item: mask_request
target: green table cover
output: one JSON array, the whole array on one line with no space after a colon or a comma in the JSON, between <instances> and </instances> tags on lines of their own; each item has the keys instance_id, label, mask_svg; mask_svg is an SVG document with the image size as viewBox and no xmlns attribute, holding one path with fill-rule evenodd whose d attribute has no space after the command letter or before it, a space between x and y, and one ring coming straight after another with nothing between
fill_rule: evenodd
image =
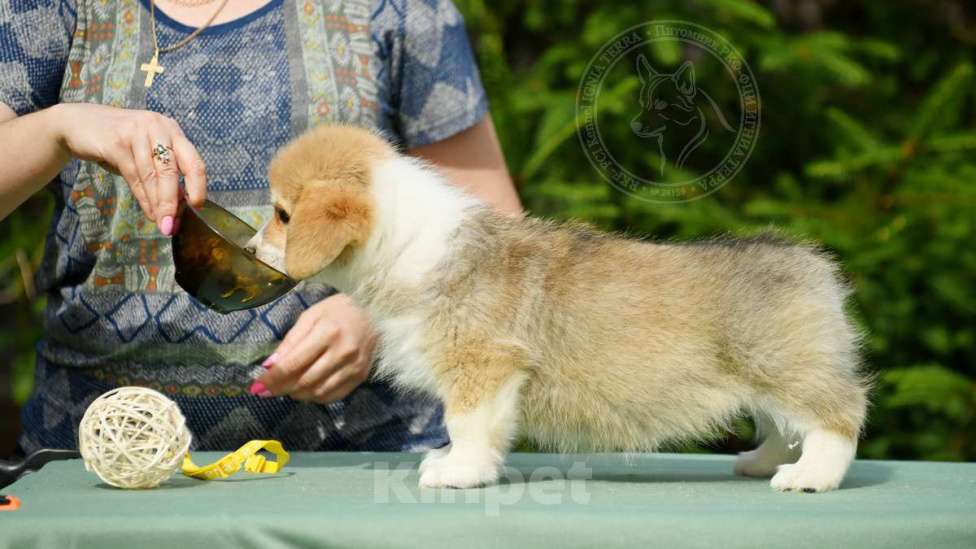
<instances>
[{"instance_id":1,"label":"green table cover","mask_svg":"<svg viewBox=\"0 0 976 549\"><path fill-rule=\"evenodd\" d=\"M509 470L501 485L475 490L422 490L417 487L417 455L370 453L298 453L283 472L270 478L243 474L227 480L206 482L177 476L155 490L125 491L106 486L77 460L54 463L0 491L22 499L22 510L0 513L0 547L102 548L194 547L261 548L292 547L552 547L809 547L835 549L849 547L976 548L976 464L856 461L842 489L827 494L775 493L765 480L733 476L731 455L580 455L516 454L509 457ZM197 464L218 458L218 454L198 453L193 456Z\"/></svg>"}]
</instances>

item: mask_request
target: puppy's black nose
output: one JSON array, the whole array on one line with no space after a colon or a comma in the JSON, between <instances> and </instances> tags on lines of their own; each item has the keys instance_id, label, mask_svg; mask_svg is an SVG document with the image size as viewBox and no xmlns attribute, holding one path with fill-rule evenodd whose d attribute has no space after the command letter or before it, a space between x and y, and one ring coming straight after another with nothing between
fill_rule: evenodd
<instances>
[{"instance_id":1,"label":"puppy's black nose","mask_svg":"<svg viewBox=\"0 0 976 549\"><path fill-rule=\"evenodd\" d=\"M244 250L250 254L255 255L256 253L256 247L252 245L244 246Z\"/></svg>"}]
</instances>

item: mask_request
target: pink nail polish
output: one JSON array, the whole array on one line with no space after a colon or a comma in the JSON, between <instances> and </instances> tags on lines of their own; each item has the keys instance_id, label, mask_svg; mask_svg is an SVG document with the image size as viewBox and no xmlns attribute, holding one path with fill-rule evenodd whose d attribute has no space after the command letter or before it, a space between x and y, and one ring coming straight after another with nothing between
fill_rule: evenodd
<instances>
[{"instance_id":1,"label":"pink nail polish","mask_svg":"<svg viewBox=\"0 0 976 549\"><path fill-rule=\"evenodd\" d=\"M273 395L270 391L266 390L262 392L257 394L260 398L268 398L273 396Z\"/></svg>"},{"instance_id":2,"label":"pink nail polish","mask_svg":"<svg viewBox=\"0 0 976 549\"><path fill-rule=\"evenodd\" d=\"M172 216L166 215L161 221L159 226L160 230L164 235L169 236L173 233L174 220Z\"/></svg>"},{"instance_id":3,"label":"pink nail polish","mask_svg":"<svg viewBox=\"0 0 976 549\"><path fill-rule=\"evenodd\" d=\"M250 386L249 391L250 394L264 397L266 392L269 397L270 393L264 384L260 381L256 381Z\"/></svg>"},{"instance_id":4,"label":"pink nail polish","mask_svg":"<svg viewBox=\"0 0 976 549\"><path fill-rule=\"evenodd\" d=\"M267 359L262 363L262 367L266 369L270 369L277 361L279 357L277 352L265 358Z\"/></svg>"}]
</instances>

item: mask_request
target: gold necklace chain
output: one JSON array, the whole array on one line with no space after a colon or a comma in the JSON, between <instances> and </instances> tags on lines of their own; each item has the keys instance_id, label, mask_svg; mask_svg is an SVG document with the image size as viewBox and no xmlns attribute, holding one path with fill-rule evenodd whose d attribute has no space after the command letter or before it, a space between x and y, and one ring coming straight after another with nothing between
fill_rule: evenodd
<instances>
[{"instance_id":1,"label":"gold necklace chain","mask_svg":"<svg viewBox=\"0 0 976 549\"><path fill-rule=\"evenodd\" d=\"M151 86L155 76L164 72L164 67L158 63L158 58L160 53L167 53L178 49L186 45L192 41L202 32L210 26L229 1L227 0L222 0L220 4L203 26L196 29L183 39L172 45L163 48L159 48L156 28L155 9L155 0L150 0L150 23L152 31L153 45L154 52L151 61L141 65L140 70L145 71L147 76L143 85L147 88Z\"/></svg>"},{"instance_id":2,"label":"gold necklace chain","mask_svg":"<svg viewBox=\"0 0 976 549\"><path fill-rule=\"evenodd\" d=\"M175 44L159 49L157 37L155 14L155 0L150 0L150 19L152 31L154 50L160 53L164 53L171 52L184 46L193 40L203 31L210 26L229 1L227 0L222 0L220 4L203 26L196 29L188 36Z\"/></svg>"},{"instance_id":3,"label":"gold necklace chain","mask_svg":"<svg viewBox=\"0 0 976 549\"><path fill-rule=\"evenodd\" d=\"M200 7L214 2L217 0L169 0L170 3L180 6L187 7Z\"/></svg>"}]
</instances>

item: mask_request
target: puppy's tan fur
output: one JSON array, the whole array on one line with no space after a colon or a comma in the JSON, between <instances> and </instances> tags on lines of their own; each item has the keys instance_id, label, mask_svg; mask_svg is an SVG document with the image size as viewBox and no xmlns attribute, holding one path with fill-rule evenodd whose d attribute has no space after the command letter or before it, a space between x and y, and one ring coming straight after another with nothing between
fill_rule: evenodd
<instances>
[{"instance_id":1,"label":"puppy's tan fur","mask_svg":"<svg viewBox=\"0 0 976 549\"><path fill-rule=\"evenodd\" d=\"M269 180L277 182L272 190L276 213L262 232L268 244L285 252L287 270L294 278L303 279L315 274L325 265L339 258L347 246L366 241L373 222L373 205L368 194L371 165L391 156L393 152L387 145L369 133L351 132L322 133L316 139L294 140L274 158L269 167ZM296 231L286 240L285 226L280 215L283 210L297 226L317 227L331 231L327 238L321 239L318 230ZM303 160L295 163L295 157Z\"/></svg>"},{"instance_id":2,"label":"puppy's tan fur","mask_svg":"<svg viewBox=\"0 0 976 549\"><path fill-rule=\"evenodd\" d=\"M865 417L867 384L857 370L858 335L843 313L846 290L833 263L816 249L769 238L670 244L640 242L600 233L584 226L502 216L446 184L433 170L399 155L379 137L352 127L320 127L280 150L269 171L273 197L288 223L273 219L254 240L260 257L285 267L292 276L303 279L320 272L324 280L353 296L370 311L382 332L378 373L403 387L429 391L443 401L452 447L430 453L422 467L422 485L468 487L495 481L504 456L517 432L558 451L607 450L654 450L667 441L708 436L724 429L742 411L754 415L765 442L757 450L740 455L735 471L745 475L773 476L772 485L781 490L825 491L838 487L850 462Z\"/></svg>"}]
</instances>

